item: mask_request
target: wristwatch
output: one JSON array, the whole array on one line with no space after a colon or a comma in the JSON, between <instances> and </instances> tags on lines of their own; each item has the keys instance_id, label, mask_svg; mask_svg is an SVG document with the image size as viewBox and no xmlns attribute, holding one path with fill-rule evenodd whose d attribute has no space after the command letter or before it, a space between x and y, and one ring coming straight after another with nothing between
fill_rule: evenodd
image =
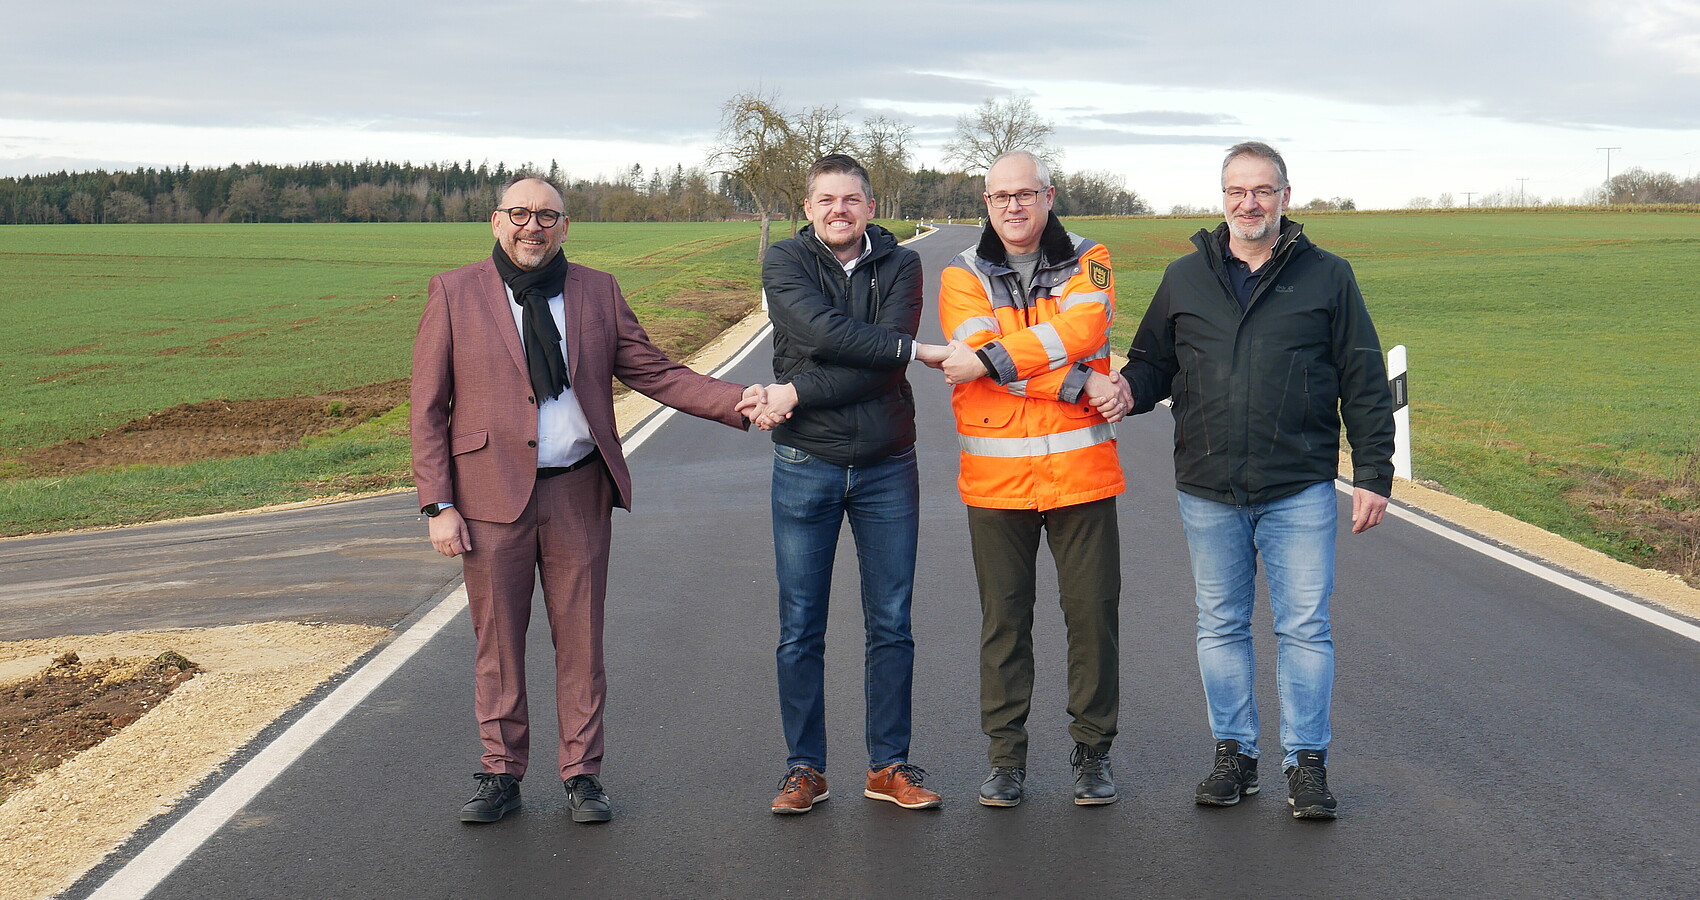
<instances>
[{"instance_id":1,"label":"wristwatch","mask_svg":"<svg viewBox=\"0 0 1700 900\"><path fill-rule=\"evenodd\" d=\"M445 510L452 507L452 503L439 502L427 505L421 508L421 513L428 517L435 517Z\"/></svg>"}]
</instances>

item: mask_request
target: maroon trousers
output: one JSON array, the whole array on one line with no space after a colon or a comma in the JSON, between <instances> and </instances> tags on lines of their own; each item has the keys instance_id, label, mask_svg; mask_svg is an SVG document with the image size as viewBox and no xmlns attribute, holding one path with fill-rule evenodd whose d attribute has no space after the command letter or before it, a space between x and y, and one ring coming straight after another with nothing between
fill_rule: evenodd
<instances>
[{"instance_id":1,"label":"maroon trousers","mask_svg":"<svg viewBox=\"0 0 1700 900\"><path fill-rule=\"evenodd\" d=\"M613 494L606 468L600 462L556 477L539 480L522 515L512 524L467 519L472 551L464 555L464 571L476 641L474 706L484 751L482 769L523 779L529 760L529 724L525 671L526 635L537 573L541 573L544 600L554 645L560 776L599 773L603 751L603 712L606 690L602 641Z\"/></svg>"}]
</instances>

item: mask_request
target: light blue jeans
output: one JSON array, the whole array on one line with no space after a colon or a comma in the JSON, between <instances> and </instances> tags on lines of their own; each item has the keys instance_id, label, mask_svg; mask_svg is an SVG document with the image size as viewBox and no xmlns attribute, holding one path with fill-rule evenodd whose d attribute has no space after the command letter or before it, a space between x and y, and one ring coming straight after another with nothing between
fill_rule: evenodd
<instances>
[{"instance_id":1,"label":"light blue jeans","mask_svg":"<svg viewBox=\"0 0 1700 900\"><path fill-rule=\"evenodd\" d=\"M1284 767L1294 765L1299 749L1326 750L1330 741L1330 707L1334 665L1329 606L1333 583L1337 504L1333 482L1321 482L1293 495L1265 504L1237 506L1179 493L1180 512L1187 537L1196 589L1198 658L1214 739L1236 739L1245 754L1258 758L1259 719L1253 690L1255 665L1250 627L1258 557L1263 559L1277 644L1277 683L1281 709L1281 741L1285 751Z\"/></svg>"}]
</instances>

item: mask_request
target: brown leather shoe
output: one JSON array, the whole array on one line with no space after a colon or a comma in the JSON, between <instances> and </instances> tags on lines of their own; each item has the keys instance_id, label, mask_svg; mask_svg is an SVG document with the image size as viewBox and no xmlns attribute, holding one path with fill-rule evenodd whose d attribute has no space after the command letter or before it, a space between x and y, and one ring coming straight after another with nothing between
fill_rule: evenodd
<instances>
[{"instance_id":1,"label":"brown leather shoe","mask_svg":"<svg viewBox=\"0 0 1700 900\"><path fill-rule=\"evenodd\" d=\"M883 768L868 773L864 796L872 799L888 801L907 809L936 808L942 806L942 796L923 787L922 782L926 774L920 767L904 763L894 763Z\"/></svg>"},{"instance_id":2,"label":"brown leather shoe","mask_svg":"<svg viewBox=\"0 0 1700 900\"><path fill-rule=\"evenodd\" d=\"M782 779L779 794L773 799L772 812L778 814L801 814L810 811L815 803L824 801L830 797L825 777L809 766L799 765L791 768Z\"/></svg>"}]
</instances>

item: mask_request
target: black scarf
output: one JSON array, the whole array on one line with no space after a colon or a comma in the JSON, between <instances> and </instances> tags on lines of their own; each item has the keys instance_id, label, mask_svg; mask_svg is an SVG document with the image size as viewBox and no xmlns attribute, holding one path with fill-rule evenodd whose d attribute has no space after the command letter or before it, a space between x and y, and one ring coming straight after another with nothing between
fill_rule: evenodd
<instances>
[{"instance_id":1,"label":"black scarf","mask_svg":"<svg viewBox=\"0 0 1700 900\"><path fill-rule=\"evenodd\" d=\"M563 340L549 308L549 298L563 293L569 265L559 249L549 263L536 270L526 271L516 265L497 242L491 256L497 271L523 309L521 330L530 380L538 402L558 397L570 384L562 347Z\"/></svg>"}]
</instances>

